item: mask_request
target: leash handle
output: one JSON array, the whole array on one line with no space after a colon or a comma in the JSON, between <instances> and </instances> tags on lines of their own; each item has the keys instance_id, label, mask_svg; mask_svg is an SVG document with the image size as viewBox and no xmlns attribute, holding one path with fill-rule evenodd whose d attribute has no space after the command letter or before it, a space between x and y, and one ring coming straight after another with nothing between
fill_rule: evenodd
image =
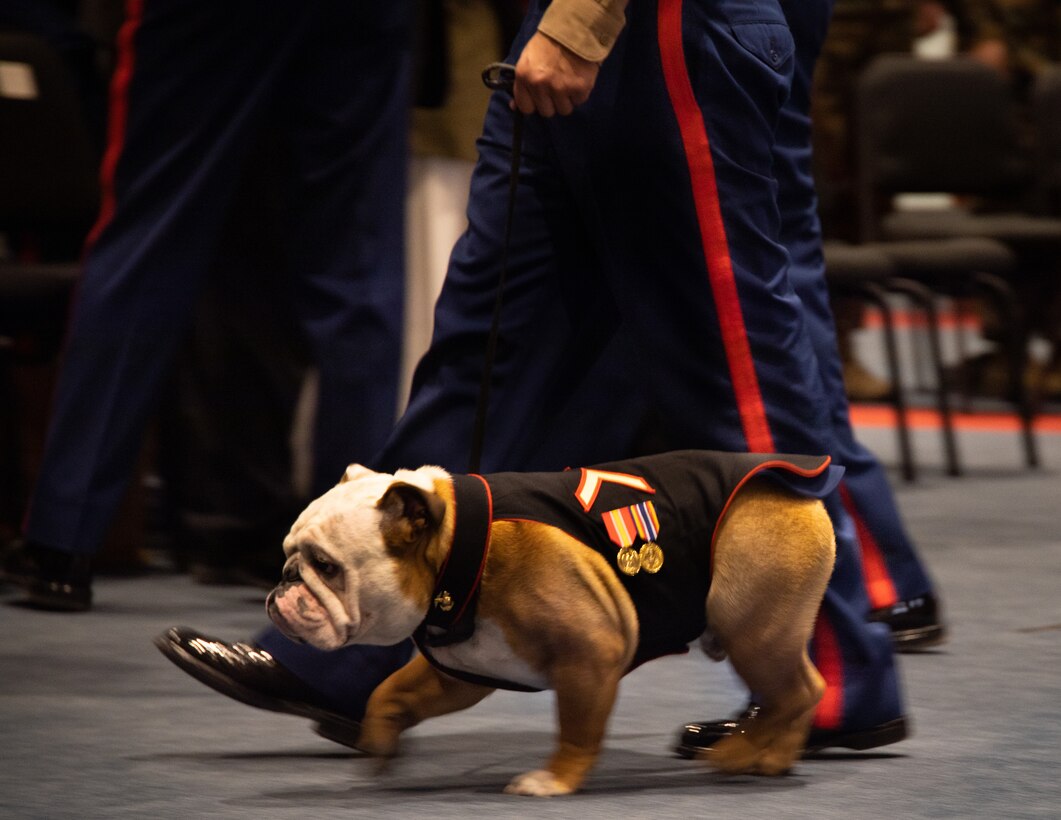
<instances>
[{"instance_id":1,"label":"leash handle","mask_svg":"<svg viewBox=\"0 0 1061 820\"><path fill-rule=\"evenodd\" d=\"M523 114L514 109L512 144L507 209L502 250L501 269L497 289L490 332L488 337L473 428L468 473L479 473L484 440L492 373L498 345L504 289L508 274L509 251L519 179L523 131ZM493 63L486 67L482 74L484 84L492 90L505 92L511 95L515 77L515 66L503 63Z\"/></svg>"},{"instance_id":2,"label":"leash handle","mask_svg":"<svg viewBox=\"0 0 1061 820\"><path fill-rule=\"evenodd\" d=\"M490 89L496 91L501 90L512 96L516 70L514 65L495 61L482 70L482 79L485 86Z\"/></svg>"}]
</instances>

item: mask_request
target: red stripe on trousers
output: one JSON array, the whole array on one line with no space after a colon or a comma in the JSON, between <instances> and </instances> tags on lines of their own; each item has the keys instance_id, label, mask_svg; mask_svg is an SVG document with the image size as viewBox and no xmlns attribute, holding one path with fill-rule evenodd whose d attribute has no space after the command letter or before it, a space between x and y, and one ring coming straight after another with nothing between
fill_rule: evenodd
<instances>
[{"instance_id":1,"label":"red stripe on trousers","mask_svg":"<svg viewBox=\"0 0 1061 820\"><path fill-rule=\"evenodd\" d=\"M682 0L658 0L658 39L664 79L678 123L690 174L694 202L710 284L719 320L723 344L743 429L749 450L753 452L773 452L774 447L750 348L733 270L719 199L708 135L701 111L696 101L686 64L682 36Z\"/></svg>"},{"instance_id":2,"label":"red stripe on trousers","mask_svg":"<svg viewBox=\"0 0 1061 820\"><path fill-rule=\"evenodd\" d=\"M839 488L842 501L844 506L854 522L861 553L864 582L871 607L875 609L890 606L898 601L898 595L880 547L854 502L845 484L841 483Z\"/></svg>"},{"instance_id":3,"label":"red stripe on trousers","mask_svg":"<svg viewBox=\"0 0 1061 820\"><path fill-rule=\"evenodd\" d=\"M823 611L819 611L815 626L814 637L815 663L826 684L826 690L816 710L814 718L814 727L821 729L836 729L841 725L843 713L843 686L844 672L841 652L833 629Z\"/></svg>"},{"instance_id":4,"label":"red stripe on trousers","mask_svg":"<svg viewBox=\"0 0 1061 820\"><path fill-rule=\"evenodd\" d=\"M100 171L101 198L99 215L85 242L86 253L93 245L113 217L115 206L114 182L116 169L124 144L128 112L128 91L133 73L135 60L134 38L142 20L144 0L127 0L125 6L125 18L117 36L117 59L110 86L107 139Z\"/></svg>"},{"instance_id":5,"label":"red stripe on trousers","mask_svg":"<svg viewBox=\"0 0 1061 820\"><path fill-rule=\"evenodd\" d=\"M719 319L722 338L746 441L751 452L771 452L775 450L751 353L725 232L707 129L694 94L685 59L682 34L682 0L658 0L657 33L664 79L678 123L689 169L693 195L709 279ZM816 663L826 682L826 691L815 713L815 725L824 728L836 728L842 720L844 669L836 635L821 612L815 627Z\"/></svg>"}]
</instances>

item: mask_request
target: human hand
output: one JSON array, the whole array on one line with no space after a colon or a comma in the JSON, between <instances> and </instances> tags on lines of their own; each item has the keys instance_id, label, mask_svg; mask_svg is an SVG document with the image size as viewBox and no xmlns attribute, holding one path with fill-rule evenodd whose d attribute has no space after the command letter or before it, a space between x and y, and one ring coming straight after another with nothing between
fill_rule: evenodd
<instances>
[{"instance_id":1,"label":"human hand","mask_svg":"<svg viewBox=\"0 0 1061 820\"><path fill-rule=\"evenodd\" d=\"M554 40L539 32L532 37L523 50L516 67L516 76L513 91L513 106L525 114L536 113L544 117L550 117L556 114L567 115L587 100L595 84L599 70L599 64L584 59Z\"/></svg>"},{"instance_id":2,"label":"human hand","mask_svg":"<svg viewBox=\"0 0 1061 820\"><path fill-rule=\"evenodd\" d=\"M974 59L1004 75L1009 73L1010 64L1008 47L1004 41L992 38L979 41L969 49L968 54Z\"/></svg>"}]
</instances>

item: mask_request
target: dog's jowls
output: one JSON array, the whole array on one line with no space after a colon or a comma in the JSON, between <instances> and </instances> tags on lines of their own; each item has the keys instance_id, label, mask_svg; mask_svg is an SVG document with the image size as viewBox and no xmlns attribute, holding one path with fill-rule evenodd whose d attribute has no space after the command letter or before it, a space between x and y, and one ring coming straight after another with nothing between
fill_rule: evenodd
<instances>
[{"instance_id":1,"label":"dog's jowls","mask_svg":"<svg viewBox=\"0 0 1061 820\"><path fill-rule=\"evenodd\" d=\"M513 779L507 792L544 796L570 793L578 788L598 756L621 678L628 670L638 645L639 619L627 590L602 556L560 529L533 521L494 521L471 639L432 650L433 658L449 669L556 691L560 737L546 766ZM792 494L761 478L754 478L735 496L717 530L706 610L712 648L723 651L763 707L757 718L709 752L708 763L723 772L774 775L788 771L801 752L824 684L805 649L835 558L832 526L821 502ZM324 650L349 644L393 644L414 634L431 606L436 582L455 535L454 489L450 475L435 466L383 475L355 465L338 485L310 504L297 520L284 544L287 560L282 581L268 598L268 613L286 635ZM418 655L378 687L368 703L360 745L366 752L388 757L397 753L400 732L428 718L469 707L493 692L491 687L454 678Z\"/></svg>"}]
</instances>

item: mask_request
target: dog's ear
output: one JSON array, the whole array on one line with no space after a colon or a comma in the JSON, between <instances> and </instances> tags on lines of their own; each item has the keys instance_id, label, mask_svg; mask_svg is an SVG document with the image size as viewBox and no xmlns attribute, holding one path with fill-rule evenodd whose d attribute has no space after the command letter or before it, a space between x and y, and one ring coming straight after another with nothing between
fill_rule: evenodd
<instances>
[{"instance_id":1,"label":"dog's ear","mask_svg":"<svg viewBox=\"0 0 1061 820\"><path fill-rule=\"evenodd\" d=\"M351 464L346 469L339 481L339 485L345 483L366 475L371 475L375 472L360 464Z\"/></svg>"},{"instance_id":2,"label":"dog's ear","mask_svg":"<svg viewBox=\"0 0 1061 820\"><path fill-rule=\"evenodd\" d=\"M395 481L387 489L377 505L383 514L381 527L387 545L400 549L418 542L427 535L435 531L442 521L445 510L445 501L434 492L427 492L421 488L403 481Z\"/></svg>"}]
</instances>

